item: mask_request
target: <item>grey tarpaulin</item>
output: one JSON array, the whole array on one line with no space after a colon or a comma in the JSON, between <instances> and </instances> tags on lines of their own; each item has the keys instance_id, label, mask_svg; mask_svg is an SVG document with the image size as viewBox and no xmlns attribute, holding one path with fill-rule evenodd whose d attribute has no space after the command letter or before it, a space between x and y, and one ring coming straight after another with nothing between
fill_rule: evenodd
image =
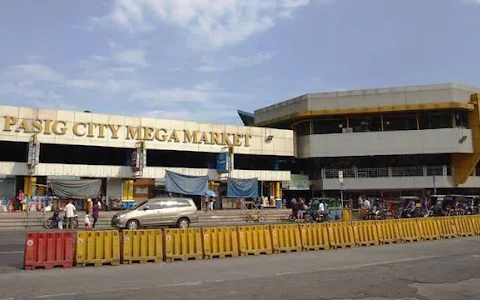
<instances>
[{"instance_id":1,"label":"grey tarpaulin","mask_svg":"<svg viewBox=\"0 0 480 300\"><path fill-rule=\"evenodd\" d=\"M61 198L70 199L80 199L95 198L101 195L101 191L102 179L95 179L91 180L89 179L87 180L50 180L49 182L52 188L53 194Z\"/></svg>"},{"instance_id":2,"label":"grey tarpaulin","mask_svg":"<svg viewBox=\"0 0 480 300\"><path fill-rule=\"evenodd\" d=\"M165 178L166 182L165 188L167 192L182 194L187 195L204 195L208 189L208 184L209 176L195 176L185 175L166 170Z\"/></svg>"},{"instance_id":3,"label":"grey tarpaulin","mask_svg":"<svg viewBox=\"0 0 480 300\"><path fill-rule=\"evenodd\" d=\"M258 197L258 178L242 179L228 178L227 185L227 197Z\"/></svg>"}]
</instances>

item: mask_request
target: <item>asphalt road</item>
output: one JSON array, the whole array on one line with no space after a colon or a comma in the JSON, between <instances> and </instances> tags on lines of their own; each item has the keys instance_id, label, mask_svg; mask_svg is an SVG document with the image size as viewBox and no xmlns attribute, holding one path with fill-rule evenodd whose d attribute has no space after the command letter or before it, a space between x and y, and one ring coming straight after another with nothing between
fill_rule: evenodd
<instances>
[{"instance_id":1,"label":"asphalt road","mask_svg":"<svg viewBox=\"0 0 480 300\"><path fill-rule=\"evenodd\" d=\"M0 276L0 299L190 299L207 299L211 300L230 299L306 299L328 299L345 300L350 299L373 300L393 299L404 300L434 300L480 299L480 238L463 238L459 239L341 250L282 254L255 257L181 262L158 264L95 267L30 271L14 270L20 265L12 259L14 254L0 254L0 261L3 266L10 266ZM0 234L0 252L18 251L17 243L5 241L6 234ZM24 240L19 236L15 236L14 240Z\"/></svg>"}]
</instances>

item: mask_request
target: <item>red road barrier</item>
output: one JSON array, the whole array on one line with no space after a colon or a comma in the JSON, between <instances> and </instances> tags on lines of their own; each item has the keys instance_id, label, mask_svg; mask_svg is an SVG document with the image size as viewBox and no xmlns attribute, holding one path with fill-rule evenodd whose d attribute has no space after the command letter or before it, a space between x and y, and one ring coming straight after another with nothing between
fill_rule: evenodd
<instances>
[{"instance_id":1,"label":"red road barrier","mask_svg":"<svg viewBox=\"0 0 480 300\"><path fill-rule=\"evenodd\" d=\"M71 268L73 264L73 254L74 256L73 239L74 236L72 231L55 231L51 232L31 232L27 234L24 251L24 270L33 270L38 268L51 269L55 267Z\"/></svg>"}]
</instances>

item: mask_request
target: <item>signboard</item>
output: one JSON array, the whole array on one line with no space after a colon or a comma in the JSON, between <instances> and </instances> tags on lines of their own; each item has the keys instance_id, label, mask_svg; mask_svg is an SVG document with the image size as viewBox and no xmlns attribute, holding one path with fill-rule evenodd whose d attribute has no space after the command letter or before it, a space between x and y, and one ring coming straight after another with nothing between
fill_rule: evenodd
<instances>
[{"instance_id":1,"label":"signboard","mask_svg":"<svg viewBox=\"0 0 480 300\"><path fill-rule=\"evenodd\" d=\"M143 147L142 142L140 142L136 144L136 148L132 151L131 159L131 163L132 171L137 172L142 172L146 164L145 165L146 159L146 151ZM142 174L137 174L140 175Z\"/></svg>"},{"instance_id":2,"label":"signboard","mask_svg":"<svg viewBox=\"0 0 480 300\"><path fill-rule=\"evenodd\" d=\"M291 190L310 190L310 182L309 177L308 175L298 174L291 174L291 180L286 182L282 182L282 186L284 189Z\"/></svg>"},{"instance_id":3,"label":"signboard","mask_svg":"<svg viewBox=\"0 0 480 300\"><path fill-rule=\"evenodd\" d=\"M31 174L35 173L35 169L39 162L40 149L40 145L36 141L36 137L31 137L33 138L29 141L28 148L28 156L27 163L30 175Z\"/></svg>"},{"instance_id":4,"label":"signboard","mask_svg":"<svg viewBox=\"0 0 480 300\"><path fill-rule=\"evenodd\" d=\"M217 172L222 173L228 173L229 169L229 167L228 152L222 152L218 154L217 161Z\"/></svg>"},{"instance_id":5,"label":"signboard","mask_svg":"<svg viewBox=\"0 0 480 300\"><path fill-rule=\"evenodd\" d=\"M338 171L338 178L340 183L343 183L344 182L343 171Z\"/></svg>"},{"instance_id":6,"label":"signboard","mask_svg":"<svg viewBox=\"0 0 480 300\"><path fill-rule=\"evenodd\" d=\"M169 143L199 144L210 145L219 145L231 147L250 147L252 136L248 134L243 134L212 131L204 131L185 129L154 127L142 126L122 125L107 123L85 122L67 122L66 120L36 119L20 118L12 116L4 116L4 122L0 123L0 127L3 132L17 132L23 134L30 134L63 136L68 133L72 133L74 137L79 137L109 139L116 140L120 139L140 141L147 141Z\"/></svg>"}]
</instances>

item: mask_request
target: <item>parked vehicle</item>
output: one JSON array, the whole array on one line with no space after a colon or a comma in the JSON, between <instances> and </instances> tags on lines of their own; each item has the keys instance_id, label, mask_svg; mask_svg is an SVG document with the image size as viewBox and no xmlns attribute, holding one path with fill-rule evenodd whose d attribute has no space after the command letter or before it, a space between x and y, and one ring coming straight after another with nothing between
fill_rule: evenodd
<instances>
[{"instance_id":1,"label":"parked vehicle","mask_svg":"<svg viewBox=\"0 0 480 300\"><path fill-rule=\"evenodd\" d=\"M57 228L58 228L59 223L61 219L63 223L63 226L67 226L67 221L66 216L62 219L60 216L60 211L56 210L51 217L44 221L44 228L48 229ZM78 215L74 215L72 227L74 229L78 228L79 220Z\"/></svg>"},{"instance_id":2,"label":"parked vehicle","mask_svg":"<svg viewBox=\"0 0 480 300\"><path fill-rule=\"evenodd\" d=\"M127 210L116 213L111 220L111 226L119 228L126 228L132 230L144 227L169 226L174 226L178 228L188 228L191 223L198 222L198 214L197 207L191 198L174 198L164 197L162 198L155 198L144 201Z\"/></svg>"},{"instance_id":3,"label":"parked vehicle","mask_svg":"<svg viewBox=\"0 0 480 300\"><path fill-rule=\"evenodd\" d=\"M479 214L480 212L480 196L476 195L465 195L464 198L466 203L467 209L467 214L472 215Z\"/></svg>"},{"instance_id":4,"label":"parked vehicle","mask_svg":"<svg viewBox=\"0 0 480 300\"><path fill-rule=\"evenodd\" d=\"M422 210L422 198L415 196L400 196L398 199L391 201L390 207L392 215L396 218L404 218L421 217L425 216L427 212Z\"/></svg>"}]
</instances>

